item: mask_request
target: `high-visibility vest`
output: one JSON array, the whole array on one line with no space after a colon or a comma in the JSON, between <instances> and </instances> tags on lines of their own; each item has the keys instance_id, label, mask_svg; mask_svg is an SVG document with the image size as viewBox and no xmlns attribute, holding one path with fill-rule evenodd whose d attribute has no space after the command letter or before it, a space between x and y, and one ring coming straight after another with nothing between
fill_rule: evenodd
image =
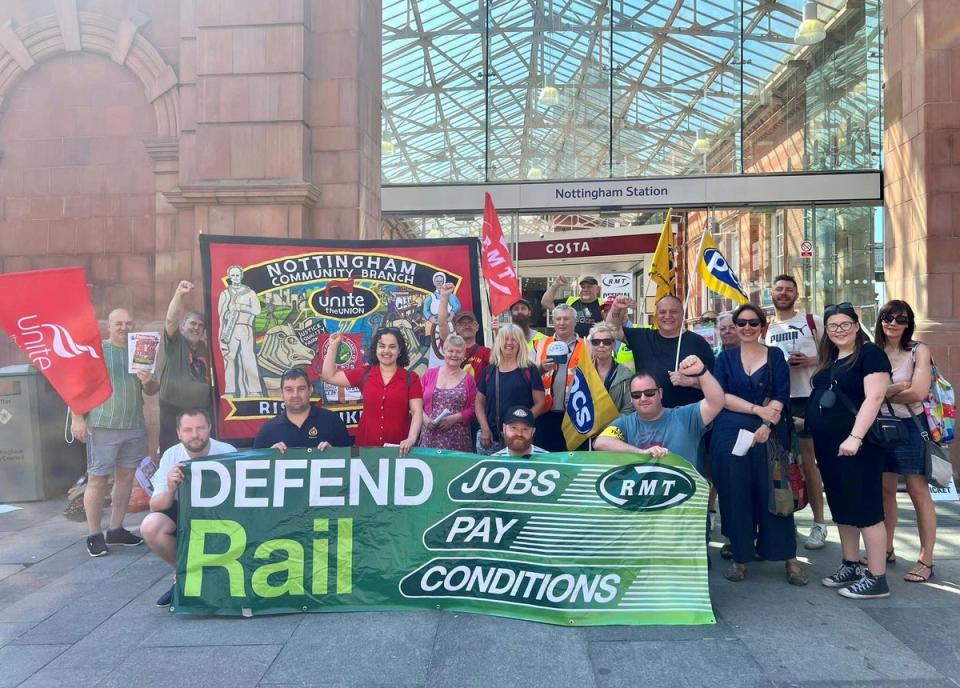
<instances>
[{"instance_id":1,"label":"high-visibility vest","mask_svg":"<svg viewBox=\"0 0 960 688\"><path fill-rule=\"evenodd\" d=\"M618 364L625 365L631 369L634 369L635 363L633 353L624 340L618 340L615 345L614 355L614 359Z\"/></svg>"},{"instance_id":2,"label":"high-visibility vest","mask_svg":"<svg viewBox=\"0 0 960 688\"><path fill-rule=\"evenodd\" d=\"M536 330L531 330L531 335L527 343L528 348L531 353L535 352L538 344L542 340L547 337L545 334Z\"/></svg>"},{"instance_id":3,"label":"high-visibility vest","mask_svg":"<svg viewBox=\"0 0 960 688\"><path fill-rule=\"evenodd\" d=\"M565 387L569 389L573 381L574 371L577 367L579 359L586 349L586 345L583 339L577 338L567 363ZM553 404L552 384L557 367L548 372L542 374L546 403L545 408L551 411ZM547 358L547 351L550 345L557 340L553 337L544 337L538 344L536 351L536 362L541 367Z\"/></svg>"}]
</instances>

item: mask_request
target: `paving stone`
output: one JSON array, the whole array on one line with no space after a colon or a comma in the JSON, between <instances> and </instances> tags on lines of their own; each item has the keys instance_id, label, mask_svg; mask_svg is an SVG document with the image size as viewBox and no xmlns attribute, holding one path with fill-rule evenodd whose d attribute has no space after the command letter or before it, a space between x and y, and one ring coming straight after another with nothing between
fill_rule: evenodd
<instances>
[{"instance_id":1,"label":"paving stone","mask_svg":"<svg viewBox=\"0 0 960 688\"><path fill-rule=\"evenodd\" d=\"M464 688L494 686L531 688L565 686L587 687L595 685L585 636L580 629L483 615L444 613L441 617L433 663L430 670L427 686L437 687L456 686Z\"/></svg>"},{"instance_id":2,"label":"paving stone","mask_svg":"<svg viewBox=\"0 0 960 688\"><path fill-rule=\"evenodd\" d=\"M256 686L281 649L279 645L259 645L255 646L209 646L186 648L152 648L144 657L144 664L128 663L126 671L121 669L110 673L98 685L104 688L129 688L132 684L139 688L237 688Z\"/></svg>"},{"instance_id":3,"label":"paving stone","mask_svg":"<svg viewBox=\"0 0 960 688\"><path fill-rule=\"evenodd\" d=\"M5 622L0 624L0 646L6 645L25 633L31 629L34 624L29 622L21 623L13 623Z\"/></svg>"},{"instance_id":4,"label":"paving stone","mask_svg":"<svg viewBox=\"0 0 960 688\"><path fill-rule=\"evenodd\" d=\"M581 632L588 642L621 641L654 641L658 640L685 641L713 639L735 639L735 632L726 621L720 618L717 624L688 626L606 626L582 627Z\"/></svg>"},{"instance_id":5,"label":"paving stone","mask_svg":"<svg viewBox=\"0 0 960 688\"><path fill-rule=\"evenodd\" d=\"M0 648L0 688L11 688L18 685L47 664L58 655L67 649L67 645L7 645Z\"/></svg>"},{"instance_id":6,"label":"paving stone","mask_svg":"<svg viewBox=\"0 0 960 688\"><path fill-rule=\"evenodd\" d=\"M809 599L803 604L757 599L754 604L727 605L722 614L766 673L783 681L840 681L855 677L870 680L913 678L926 680L940 678L938 672L863 611L857 602L842 599L833 592L821 587L828 594L825 600ZM730 584L743 589L745 584Z\"/></svg>"},{"instance_id":7,"label":"paving stone","mask_svg":"<svg viewBox=\"0 0 960 688\"><path fill-rule=\"evenodd\" d=\"M165 647L208 645L239 645L284 644L289 640L301 622L301 614L247 618L227 617L193 617L173 615L174 621L146 637L141 644L146 646Z\"/></svg>"},{"instance_id":8,"label":"paving stone","mask_svg":"<svg viewBox=\"0 0 960 688\"><path fill-rule=\"evenodd\" d=\"M26 569L22 564L0 564L0 581Z\"/></svg>"},{"instance_id":9,"label":"paving stone","mask_svg":"<svg viewBox=\"0 0 960 688\"><path fill-rule=\"evenodd\" d=\"M960 682L960 641L958 641L956 629L960 623L960 609L944 606L933 612L927 609L887 608L864 609L868 615L930 665L939 671L943 676Z\"/></svg>"},{"instance_id":10,"label":"paving stone","mask_svg":"<svg viewBox=\"0 0 960 688\"><path fill-rule=\"evenodd\" d=\"M85 667L75 667L67 669L60 669L52 668L48 665L32 675L29 679L20 684L17 688L62 688L66 687L73 688L92 688L100 683L114 670L121 670L115 666L108 669Z\"/></svg>"},{"instance_id":11,"label":"paving stone","mask_svg":"<svg viewBox=\"0 0 960 688\"><path fill-rule=\"evenodd\" d=\"M782 683L778 681L774 684L776 688L922 688L957 688L957 684L947 679L925 679L922 683L912 680L851 681L823 681Z\"/></svg>"},{"instance_id":12,"label":"paving stone","mask_svg":"<svg viewBox=\"0 0 960 688\"><path fill-rule=\"evenodd\" d=\"M772 688L773 684L741 641L708 639L680 644L670 641L626 642L598 642L590 644L589 649L598 688L659 688L713 688L717 686L736 686L740 688Z\"/></svg>"},{"instance_id":13,"label":"paving stone","mask_svg":"<svg viewBox=\"0 0 960 688\"><path fill-rule=\"evenodd\" d=\"M264 678L268 683L292 683L329 686L422 686L425 682L433 653L440 615L436 612L360 612L356 613L323 613L306 615Z\"/></svg>"}]
</instances>

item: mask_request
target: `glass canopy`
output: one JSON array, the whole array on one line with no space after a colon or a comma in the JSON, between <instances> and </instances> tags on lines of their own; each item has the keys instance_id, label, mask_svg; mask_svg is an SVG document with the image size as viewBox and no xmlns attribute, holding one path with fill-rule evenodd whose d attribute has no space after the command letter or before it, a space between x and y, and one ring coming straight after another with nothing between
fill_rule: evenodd
<instances>
[{"instance_id":1,"label":"glass canopy","mask_svg":"<svg viewBox=\"0 0 960 688\"><path fill-rule=\"evenodd\" d=\"M405 184L832 170L879 169L881 161L881 0L439 0L383 0L383 182ZM823 25L819 32L799 31L805 10Z\"/></svg>"}]
</instances>

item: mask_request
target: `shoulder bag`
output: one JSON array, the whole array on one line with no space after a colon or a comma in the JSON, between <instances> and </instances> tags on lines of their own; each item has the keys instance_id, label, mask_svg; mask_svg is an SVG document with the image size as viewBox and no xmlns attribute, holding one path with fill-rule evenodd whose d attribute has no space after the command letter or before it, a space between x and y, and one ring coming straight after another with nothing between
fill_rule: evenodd
<instances>
[{"instance_id":1,"label":"shoulder bag","mask_svg":"<svg viewBox=\"0 0 960 688\"><path fill-rule=\"evenodd\" d=\"M806 507L808 501L804 475L799 454L791 450L789 451L783 447L775 430L771 427L771 434L766 443L769 481L770 486L768 504L769 513L779 516L788 516ZM772 397L773 382L772 363L769 347L767 353L767 383L768 391L764 406Z\"/></svg>"},{"instance_id":2,"label":"shoulder bag","mask_svg":"<svg viewBox=\"0 0 960 688\"><path fill-rule=\"evenodd\" d=\"M909 435L905 420L895 416L892 406L886 398L884 402L890 415L886 416L878 414L869 428L863 441L875 444L888 446L905 444L909 442ZM847 395L835 383L834 379L836 360L831 366L830 386L828 391L833 391L836 396L847 410L856 418L859 412ZM821 406L826 406L821 402Z\"/></svg>"},{"instance_id":3,"label":"shoulder bag","mask_svg":"<svg viewBox=\"0 0 960 688\"><path fill-rule=\"evenodd\" d=\"M930 484L940 488L948 488L952 475L952 464L947 450L931 440L929 433L921 425L914 415L910 417L917 428L923 441L923 445L925 464L925 476Z\"/></svg>"}]
</instances>

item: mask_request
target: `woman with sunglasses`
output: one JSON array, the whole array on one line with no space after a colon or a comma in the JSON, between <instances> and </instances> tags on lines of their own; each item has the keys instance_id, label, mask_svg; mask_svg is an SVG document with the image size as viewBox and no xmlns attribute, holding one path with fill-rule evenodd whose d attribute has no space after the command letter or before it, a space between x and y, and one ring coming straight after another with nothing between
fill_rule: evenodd
<instances>
[{"instance_id":1,"label":"woman with sunglasses","mask_svg":"<svg viewBox=\"0 0 960 688\"><path fill-rule=\"evenodd\" d=\"M404 337L398 328L380 328L373 335L367 357L367 364L347 370L337 369L336 357L342 337L340 333L331 334L323 360L322 377L324 382L346 388L360 387L363 408L356 436L356 446L399 446L401 455L405 455L415 445L421 431L423 412L423 391L419 375L406 369L409 364L409 355Z\"/></svg>"},{"instance_id":2,"label":"woman with sunglasses","mask_svg":"<svg viewBox=\"0 0 960 688\"><path fill-rule=\"evenodd\" d=\"M820 582L827 587L837 588L840 595L855 599L887 598L890 594L885 575L887 538L884 523L882 476L886 450L869 439L868 433L879 411L890 383L890 362L881 348L869 342L861 329L858 315L850 302L844 302L826 307L823 318L826 335L818 346L818 367L811 380L813 389L808 403L805 424L813 438L816 456L833 520L837 525L842 546L842 563L835 573ZM862 536L868 557L866 569L859 562L859 543Z\"/></svg>"},{"instance_id":3,"label":"woman with sunglasses","mask_svg":"<svg viewBox=\"0 0 960 688\"><path fill-rule=\"evenodd\" d=\"M491 349L490 364L485 367L477 386L475 410L480 427L477 438L477 454L491 454L503 448L501 429L508 410L515 406L529 408L535 417L542 413L545 405L545 396L541 375L531 361L526 339L521 328L512 324L504 324L499 329Z\"/></svg>"},{"instance_id":4,"label":"woman with sunglasses","mask_svg":"<svg viewBox=\"0 0 960 688\"><path fill-rule=\"evenodd\" d=\"M633 376L633 370L626 366L617 362L613 356L617 341L614 328L604 322L594 325L590 331L588 340L594 364L600 377L604 381L604 386L621 415L633 411L629 392L630 382Z\"/></svg>"},{"instance_id":5,"label":"woman with sunglasses","mask_svg":"<svg viewBox=\"0 0 960 688\"><path fill-rule=\"evenodd\" d=\"M710 443L712 477L718 493L721 518L730 546L733 562L725 575L728 580L740 583L746 576L746 564L755 560L757 556L766 561L785 561L786 580L793 585L806 585L808 580L796 556L796 536L793 516L776 516L768 508L770 485L767 444L773 434L784 448L790 448L790 429L787 422L790 393L790 371L782 355L773 355L759 339L767 318L757 306L745 303L733 313L740 346L720 353L713 373L725 392L725 404L714 426ZM754 433L752 445L743 456L732 453L741 430Z\"/></svg>"},{"instance_id":6,"label":"woman with sunglasses","mask_svg":"<svg viewBox=\"0 0 960 688\"><path fill-rule=\"evenodd\" d=\"M473 444L470 429L470 423L474 416L476 389L473 376L462 368L466 350L466 342L460 335L452 334L445 338L442 351L445 362L440 366L428 369L424 374L424 416L419 445L428 448L472 452Z\"/></svg>"},{"instance_id":7,"label":"woman with sunglasses","mask_svg":"<svg viewBox=\"0 0 960 688\"><path fill-rule=\"evenodd\" d=\"M893 382L887 389L886 395L896 416L907 419L906 428L910 436L909 443L887 448L883 477L884 515L887 542L886 559L889 564L896 561L893 543L898 514L897 505L897 474L903 475L908 492L916 512L920 543L919 557L916 565L903 577L906 582L925 582L933 577L934 561L933 553L936 536L936 512L925 476L925 452L921 431L929 432L922 404L930 389L932 383L930 350L927 346L912 340L915 327L915 315L909 304L901 300L891 300L881 308L875 332L875 343L884 350L891 364ZM880 413L889 413L885 405Z\"/></svg>"}]
</instances>

